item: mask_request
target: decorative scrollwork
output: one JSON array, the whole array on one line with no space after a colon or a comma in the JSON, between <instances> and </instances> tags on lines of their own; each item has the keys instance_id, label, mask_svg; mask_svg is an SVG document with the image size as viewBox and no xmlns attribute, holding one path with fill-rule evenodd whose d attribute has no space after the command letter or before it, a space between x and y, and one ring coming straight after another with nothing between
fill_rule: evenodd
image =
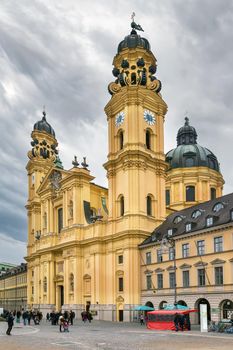
<instances>
[{"instance_id":1,"label":"decorative scrollwork","mask_svg":"<svg viewBox=\"0 0 233 350\"><path fill-rule=\"evenodd\" d=\"M120 91L121 89L120 85L116 84L118 83L113 82L108 85L108 90L111 95L112 95Z\"/></svg>"},{"instance_id":2,"label":"decorative scrollwork","mask_svg":"<svg viewBox=\"0 0 233 350\"><path fill-rule=\"evenodd\" d=\"M161 86L161 81L156 79L148 83L147 88L157 93L159 93L161 89L162 85Z\"/></svg>"}]
</instances>

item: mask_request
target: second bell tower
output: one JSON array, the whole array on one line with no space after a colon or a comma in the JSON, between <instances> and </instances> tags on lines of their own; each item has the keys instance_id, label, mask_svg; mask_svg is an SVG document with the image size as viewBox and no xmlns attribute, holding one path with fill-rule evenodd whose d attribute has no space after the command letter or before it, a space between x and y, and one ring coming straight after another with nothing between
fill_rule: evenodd
<instances>
[{"instance_id":1,"label":"second bell tower","mask_svg":"<svg viewBox=\"0 0 233 350\"><path fill-rule=\"evenodd\" d=\"M155 76L157 66L156 59L151 51L148 40L139 36L135 29L142 30L132 21L132 32L118 45L118 51L113 61L113 74L116 78L115 82L110 83L108 89L112 96L105 108L108 122L109 142L108 160L105 165L109 182L109 220L118 221L122 218L127 218L127 229L138 229L146 234L150 234L165 218L165 176L166 166L164 152L164 117L168 107L160 95L161 83Z\"/></svg>"}]
</instances>

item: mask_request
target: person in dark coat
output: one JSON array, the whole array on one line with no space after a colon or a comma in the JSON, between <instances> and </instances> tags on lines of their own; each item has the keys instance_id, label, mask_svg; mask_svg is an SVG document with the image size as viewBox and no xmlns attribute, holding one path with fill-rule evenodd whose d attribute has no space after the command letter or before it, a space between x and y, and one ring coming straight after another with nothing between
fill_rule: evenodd
<instances>
[{"instance_id":1,"label":"person in dark coat","mask_svg":"<svg viewBox=\"0 0 233 350\"><path fill-rule=\"evenodd\" d=\"M178 313L175 313L174 320L175 330L178 331L179 330L180 316Z\"/></svg>"},{"instance_id":2,"label":"person in dark coat","mask_svg":"<svg viewBox=\"0 0 233 350\"><path fill-rule=\"evenodd\" d=\"M13 327L14 323L14 317L12 312L10 312L7 317L8 327L7 331L6 332L7 335L11 335L11 331Z\"/></svg>"},{"instance_id":3,"label":"person in dark coat","mask_svg":"<svg viewBox=\"0 0 233 350\"><path fill-rule=\"evenodd\" d=\"M70 312L70 321L71 325L73 325L73 321L75 317L75 311L74 313L71 309Z\"/></svg>"},{"instance_id":4,"label":"person in dark coat","mask_svg":"<svg viewBox=\"0 0 233 350\"><path fill-rule=\"evenodd\" d=\"M181 329L182 332L184 329L184 327L185 319L183 314L180 314L182 315L178 315L180 316L179 319L179 325Z\"/></svg>"}]
</instances>

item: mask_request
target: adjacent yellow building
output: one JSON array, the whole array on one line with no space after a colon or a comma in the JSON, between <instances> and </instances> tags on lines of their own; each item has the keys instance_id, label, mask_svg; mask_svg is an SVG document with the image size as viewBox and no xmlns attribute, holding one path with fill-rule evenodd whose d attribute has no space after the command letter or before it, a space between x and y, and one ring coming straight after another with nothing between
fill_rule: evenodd
<instances>
[{"instance_id":1,"label":"adjacent yellow building","mask_svg":"<svg viewBox=\"0 0 233 350\"><path fill-rule=\"evenodd\" d=\"M168 216L162 225L155 229L152 235L140 245L141 257L141 266L142 302L156 308L162 308L167 304L174 304L174 302L199 310L201 304L207 304L208 320L230 319L233 314L233 194L229 194L174 213ZM166 246L162 243L165 237L171 244ZM194 321L198 322L199 314L198 312ZM175 296L175 289L178 295Z\"/></svg>"},{"instance_id":2,"label":"adjacent yellow building","mask_svg":"<svg viewBox=\"0 0 233 350\"><path fill-rule=\"evenodd\" d=\"M27 307L27 264L23 263L21 265L10 268L3 274L0 277L0 307L7 310L20 310ZM10 266L10 264L6 264L6 266Z\"/></svg>"},{"instance_id":3,"label":"adjacent yellow building","mask_svg":"<svg viewBox=\"0 0 233 350\"><path fill-rule=\"evenodd\" d=\"M150 236L154 229L163 223L168 213L208 200L212 194L219 197L222 193L223 179L215 156L210 151L205 153L203 157L200 153L202 148L196 142L195 129L189 126L188 119L179 134L181 139L182 156L187 156L185 169L179 164L174 166L175 150L164 155L164 123L167 106L161 95L161 83L155 75L157 68L157 62L151 50L148 40L138 35L136 31L140 29L135 22L131 22L132 32L119 44L117 53L113 60L113 74L116 80L108 85L108 89L111 97L105 108L108 131L108 151L107 160L104 166L107 172L108 184L107 189L93 183L94 177L90 172L85 158L79 163L75 156L70 170L64 170L58 155L58 142L53 129L47 120L45 111L42 119L35 124L32 133L31 149L28 153L29 160L27 165L28 179L28 201L26 206L28 215L28 247L26 260L28 264L27 288L28 306L47 312L53 309L73 309L79 318L81 311L91 308L98 319L117 321L133 321L134 307L141 303L141 257L144 253L137 247ZM187 187L191 188L192 200L187 195Z\"/></svg>"}]
</instances>

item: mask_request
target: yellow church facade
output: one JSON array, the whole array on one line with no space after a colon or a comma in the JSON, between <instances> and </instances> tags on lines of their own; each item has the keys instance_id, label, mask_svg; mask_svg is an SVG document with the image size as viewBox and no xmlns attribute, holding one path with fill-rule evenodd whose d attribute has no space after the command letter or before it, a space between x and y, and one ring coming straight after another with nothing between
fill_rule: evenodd
<instances>
[{"instance_id":1,"label":"yellow church facade","mask_svg":"<svg viewBox=\"0 0 233 350\"><path fill-rule=\"evenodd\" d=\"M108 153L105 167L108 180L108 189L96 185L85 159L79 164L76 156L72 163L73 167L69 170L64 170L57 151L58 143L53 129L47 121L45 111L41 120L35 124L32 133L32 147L28 154L29 160L27 165L28 179L28 201L26 206L28 214L28 247L27 254L28 272L27 276L28 288L28 306L47 312L53 309L73 309L79 318L81 311L91 309L98 319L117 321L133 321L134 308L141 303L141 267L139 245L165 220L167 213L210 199L211 188L215 188L217 196L222 194L223 178L217 166L204 166L202 171L198 163L196 168L187 166L183 174L177 172L176 166L172 166L173 154L164 154L164 122L167 106L160 93L161 83L155 76L157 65L156 59L151 51L149 41L136 33L137 25L132 21L132 32L118 45L118 51L113 61L113 74L116 80L108 85L111 98L105 108L108 131ZM187 200L185 196L186 187L193 187L196 194ZM189 158L195 160L194 149L188 153ZM201 195L201 186L205 186L205 195ZM187 134L192 136L188 126ZM211 156L213 163L218 161ZM177 192L185 194L179 197Z\"/></svg>"}]
</instances>

